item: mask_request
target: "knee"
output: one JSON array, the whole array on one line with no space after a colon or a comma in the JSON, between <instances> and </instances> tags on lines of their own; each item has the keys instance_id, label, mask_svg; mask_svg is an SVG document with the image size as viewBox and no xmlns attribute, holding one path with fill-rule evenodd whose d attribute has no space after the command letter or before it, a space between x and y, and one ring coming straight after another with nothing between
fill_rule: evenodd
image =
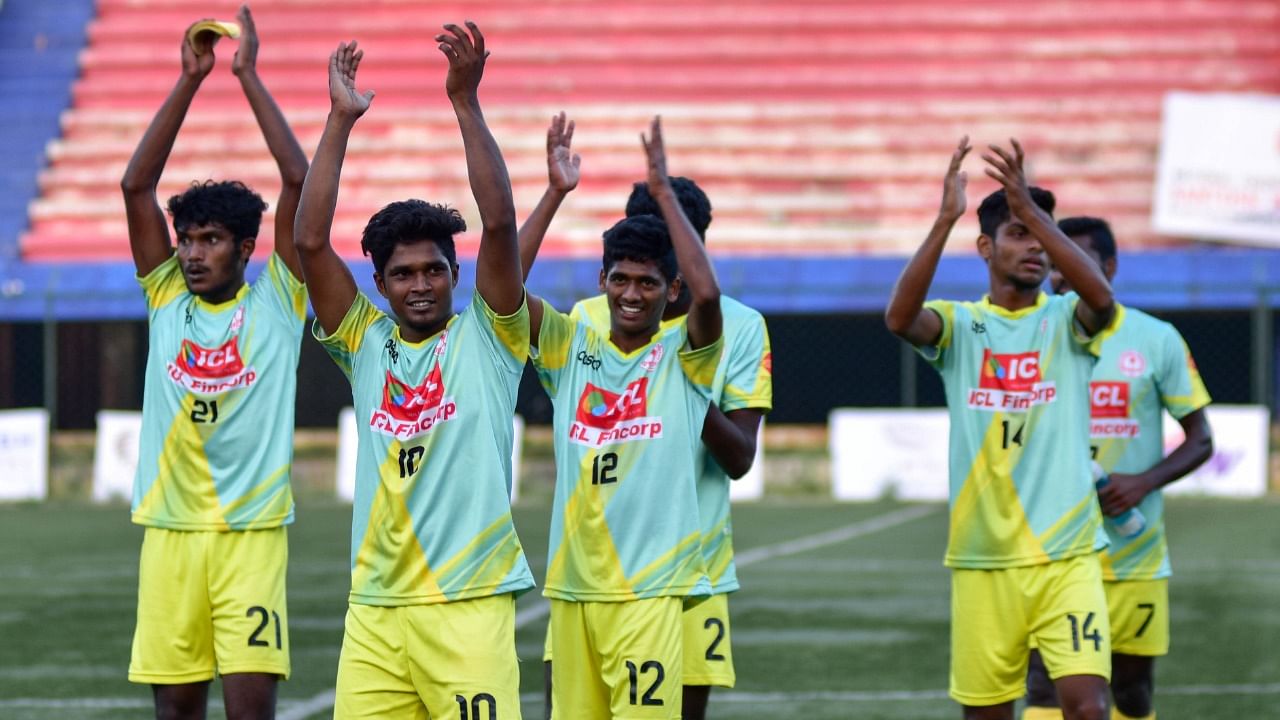
<instances>
[{"instance_id":1,"label":"knee","mask_svg":"<svg viewBox=\"0 0 1280 720\"><path fill-rule=\"evenodd\" d=\"M1136 682L1123 685L1113 685L1112 690L1117 710L1125 716L1131 718L1144 718L1150 715L1152 711L1152 688L1146 683Z\"/></svg>"},{"instance_id":2,"label":"knee","mask_svg":"<svg viewBox=\"0 0 1280 720\"><path fill-rule=\"evenodd\" d=\"M1068 720L1110 720L1110 707L1104 694L1085 698L1080 698L1069 704L1063 701L1063 716Z\"/></svg>"}]
</instances>

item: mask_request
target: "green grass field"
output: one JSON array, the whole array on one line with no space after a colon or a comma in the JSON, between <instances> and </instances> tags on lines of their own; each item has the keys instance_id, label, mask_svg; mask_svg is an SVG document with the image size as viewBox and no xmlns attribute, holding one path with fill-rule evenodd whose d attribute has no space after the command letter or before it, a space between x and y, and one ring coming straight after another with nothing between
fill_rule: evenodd
<instances>
[{"instance_id":1,"label":"green grass field","mask_svg":"<svg viewBox=\"0 0 1280 720\"><path fill-rule=\"evenodd\" d=\"M746 505L734 509L743 588L731 601L738 688L712 694L711 718L959 718L959 709L945 697L948 660L948 576L940 561L947 531L943 507L895 504L847 505L815 501ZM137 554L142 532L128 523L126 508L51 503L0 507L0 718L136 718L150 715L150 690L125 680L134 617ZM1172 584L1174 653L1157 666L1158 704L1160 720L1280 716L1280 501L1173 500L1169 512L1176 575ZM301 506L290 536L289 610L294 676L280 690L280 718L328 717L346 606L349 508L312 502ZM517 645L523 664L524 717L542 718L540 654L546 619L542 599L533 592L520 600ZM515 516L536 576L544 569L548 508L520 505ZM216 700L209 717L224 717Z\"/></svg>"}]
</instances>

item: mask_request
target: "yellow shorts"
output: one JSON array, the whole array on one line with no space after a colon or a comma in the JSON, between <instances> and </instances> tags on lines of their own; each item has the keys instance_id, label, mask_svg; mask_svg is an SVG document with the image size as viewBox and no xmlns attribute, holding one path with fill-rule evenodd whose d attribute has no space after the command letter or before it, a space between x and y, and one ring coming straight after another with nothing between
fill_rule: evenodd
<instances>
[{"instance_id":1,"label":"yellow shorts","mask_svg":"<svg viewBox=\"0 0 1280 720\"><path fill-rule=\"evenodd\" d=\"M686 606L682 614L682 635L684 674L683 686L701 685L733 688L736 681L731 644L730 620L728 609L728 594L712 595L703 602ZM543 662L552 662L552 632L548 624L544 642Z\"/></svg>"},{"instance_id":2,"label":"yellow shorts","mask_svg":"<svg viewBox=\"0 0 1280 720\"><path fill-rule=\"evenodd\" d=\"M288 677L290 668L286 599L287 533L285 527L250 531L180 531L149 527L145 530L140 560L137 619L128 678L135 683L162 684L184 684L212 680L216 674L265 673Z\"/></svg>"},{"instance_id":3,"label":"yellow shorts","mask_svg":"<svg viewBox=\"0 0 1280 720\"><path fill-rule=\"evenodd\" d=\"M682 631L684 678L684 686L714 686L732 688L736 681L731 645L730 622L728 606L728 594L711 595L704 601L686 608L682 614Z\"/></svg>"},{"instance_id":4,"label":"yellow shorts","mask_svg":"<svg viewBox=\"0 0 1280 720\"><path fill-rule=\"evenodd\" d=\"M1014 700L1024 695L1029 645L1037 646L1053 679L1075 675L1096 675L1110 680L1110 630L1098 555L1094 553L1040 565L994 570L952 569L951 673L950 696L965 706L989 706Z\"/></svg>"},{"instance_id":5,"label":"yellow shorts","mask_svg":"<svg viewBox=\"0 0 1280 720\"><path fill-rule=\"evenodd\" d=\"M514 637L514 596L505 594L483 598L436 604L389 607L349 604L338 670L334 718L380 718L425 720L429 718L520 719L519 674Z\"/></svg>"},{"instance_id":6,"label":"yellow shorts","mask_svg":"<svg viewBox=\"0 0 1280 720\"><path fill-rule=\"evenodd\" d=\"M682 597L661 597L627 602L576 602L551 599L551 633L554 658L552 692L553 720L579 720L583 718L642 719L675 719L681 716L683 674L681 632Z\"/></svg>"},{"instance_id":7,"label":"yellow shorts","mask_svg":"<svg viewBox=\"0 0 1280 720\"><path fill-rule=\"evenodd\" d=\"M1112 636L1112 649L1114 653L1141 656L1163 656L1168 654L1169 644L1169 627L1168 578L1146 581L1125 581L1105 582L1104 586L1107 598Z\"/></svg>"}]
</instances>

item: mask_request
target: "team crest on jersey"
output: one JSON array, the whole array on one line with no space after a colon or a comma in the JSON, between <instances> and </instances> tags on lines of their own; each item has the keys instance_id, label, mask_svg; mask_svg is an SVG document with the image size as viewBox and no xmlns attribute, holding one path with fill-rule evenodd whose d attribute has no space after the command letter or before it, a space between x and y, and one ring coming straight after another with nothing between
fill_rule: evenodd
<instances>
[{"instance_id":1,"label":"team crest on jersey","mask_svg":"<svg viewBox=\"0 0 1280 720\"><path fill-rule=\"evenodd\" d=\"M440 366L436 364L421 385L413 386L399 379L388 370L385 377L382 404L372 410L369 422L370 428L375 432L402 440L419 436L431 431L438 424L454 419L456 415L456 404L451 397L446 396Z\"/></svg>"},{"instance_id":2,"label":"team crest on jersey","mask_svg":"<svg viewBox=\"0 0 1280 720\"><path fill-rule=\"evenodd\" d=\"M645 358L641 363L641 366L646 372L651 373L657 368L664 354L664 349L663 345L659 343L654 346L647 354Z\"/></svg>"},{"instance_id":3,"label":"team crest on jersey","mask_svg":"<svg viewBox=\"0 0 1280 720\"><path fill-rule=\"evenodd\" d=\"M239 331L243 325L244 317L244 306L240 304L237 308L232 318L229 329L231 333L235 333Z\"/></svg>"},{"instance_id":4,"label":"team crest on jersey","mask_svg":"<svg viewBox=\"0 0 1280 720\"><path fill-rule=\"evenodd\" d=\"M1124 381L1095 381L1090 383L1090 402L1091 408L1090 437L1101 439L1129 439L1137 437L1140 433L1140 426L1138 422L1130 418L1130 384Z\"/></svg>"},{"instance_id":5,"label":"team crest on jersey","mask_svg":"<svg viewBox=\"0 0 1280 720\"><path fill-rule=\"evenodd\" d=\"M1120 371L1127 377L1140 377L1146 369L1146 362L1144 356L1139 352L1135 350L1126 350L1120 354L1118 362Z\"/></svg>"},{"instance_id":6,"label":"team crest on jersey","mask_svg":"<svg viewBox=\"0 0 1280 720\"><path fill-rule=\"evenodd\" d=\"M168 375L173 382L193 393L202 394L216 394L235 389L248 389L256 380L257 374L253 367L246 367L238 349L238 336L234 336L217 348L206 348L188 339L184 339L176 358L167 365Z\"/></svg>"},{"instance_id":7,"label":"team crest on jersey","mask_svg":"<svg viewBox=\"0 0 1280 720\"><path fill-rule=\"evenodd\" d=\"M989 349L985 349L978 380L978 387L970 390L967 405L973 409L992 412L1025 412L1034 406L1053 402L1056 395L1055 382L1042 380L1039 351L1013 354L994 353Z\"/></svg>"},{"instance_id":8,"label":"team crest on jersey","mask_svg":"<svg viewBox=\"0 0 1280 720\"><path fill-rule=\"evenodd\" d=\"M618 394L586 382L578 402L575 419L570 428L570 441L592 447L658 438L663 436L662 418L647 416L647 391L648 377L631 382L622 393Z\"/></svg>"}]
</instances>

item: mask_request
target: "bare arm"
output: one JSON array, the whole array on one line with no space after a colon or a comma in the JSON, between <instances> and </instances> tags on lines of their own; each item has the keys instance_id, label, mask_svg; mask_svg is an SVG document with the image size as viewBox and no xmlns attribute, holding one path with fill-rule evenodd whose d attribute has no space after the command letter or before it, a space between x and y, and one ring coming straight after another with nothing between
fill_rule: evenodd
<instances>
[{"instance_id":1,"label":"bare arm","mask_svg":"<svg viewBox=\"0 0 1280 720\"><path fill-rule=\"evenodd\" d=\"M950 232L965 212L967 175L960 170L963 159L969 152L968 136L963 136L953 154L944 182L944 192L939 214L925 241L905 267L892 292L885 313L885 324L891 332L916 346L931 346L938 342L943 328L941 319L935 312L924 310L924 303Z\"/></svg>"},{"instance_id":2,"label":"bare arm","mask_svg":"<svg viewBox=\"0 0 1280 720\"><path fill-rule=\"evenodd\" d=\"M1131 474L1115 473L1110 476L1111 481L1098 492L1103 512L1108 516L1116 516L1135 506L1150 493L1188 475L1205 462L1213 453L1212 433L1203 409L1199 409L1178 420L1185 433L1185 440L1170 453L1149 469L1141 473Z\"/></svg>"},{"instance_id":3,"label":"bare arm","mask_svg":"<svg viewBox=\"0 0 1280 720\"><path fill-rule=\"evenodd\" d=\"M573 121L566 121L565 113L561 112L553 118L547 134L548 186L535 208L520 227L518 235L522 275L526 280L552 220L567 194L576 188L579 181L580 156L570 150L575 125Z\"/></svg>"},{"instance_id":4,"label":"bare arm","mask_svg":"<svg viewBox=\"0 0 1280 720\"><path fill-rule=\"evenodd\" d=\"M331 107L321 139L302 188L294 229L294 238L303 279L306 283L317 319L325 333L331 334L337 330L356 297L357 287L347 266L333 249L330 238L342 166L349 137L357 119L366 112L375 94L371 90L361 94L355 89L355 75L363 55L354 42L349 45L341 42L329 60L329 85Z\"/></svg>"},{"instance_id":5,"label":"bare arm","mask_svg":"<svg viewBox=\"0 0 1280 720\"><path fill-rule=\"evenodd\" d=\"M743 408L726 413L714 404L710 404L700 437L711 455L731 479L739 479L750 470L755 458L758 431L763 415L762 411L754 408Z\"/></svg>"},{"instance_id":6,"label":"bare arm","mask_svg":"<svg viewBox=\"0 0 1280 720\"><path fill-rule=\"evenodd\" d=\"M476 289L492 310L501 315L508 315L517 311L524 299L523 276L521 270L514 205L509 176L500 149L485 122L478 98L478 88L488 53L483 35L475 23L467 21L470 35L452 23L443 27L449 32L435 36L441 51L449 61L446 89L456 115L463 139L470 184L480 215L482 227L476 266Z\"/></svg>"},{"instance_id":7,"label":"bare arm","mask_svg":"<svg viewBox=\"0 0 1280 720\"><path fill-rule=\"evenodd\" d=\"M649 190L659 207L670 234L681 276L691 295L692 302L687 318L688 337L691 348L695 349L713 344L721 337L723 320L720 304L720 288L712 265L702 243L679 203L668 177L665 150L660 117L655 117L651 124L649 137L641 136L647 159Z\"/></svg>"},{"instance_id":8,"label":"bare arm","mask_svg":"<svg viewBox=\"0 0 1280 720\"><path fill-rule=\"evenodd\" d=\"M983 158L988 164L985 172L1000 183L1006 191L1011 215L1021 221L1042 244L1051 261L1066 278L1081 300L1076 307L1076 318L1091 336L1105 328L1114 314L1114 299L1112 289L1098 264L1059 230L1052 217L1037 206L1031 197L1023 165L1024 151L1016 139L1011 141L1013 154L995 145L989 145L990 153L984 153Z\"/></svg>"},{"instance_id":9,"label":"bare arm","mask_svg":"<svg viewBox=\"0 0 1280 720\"><path fill-rule=\"evenodd\" d=\"M237 18L242 28L239 48L233 60L232 71L239 79L243 90L280 172L282 187L276 207L274 233L274 249L295 277L301 278L301 271L293 239L293 227L303 183L308 169L307 158L279 108L256 72L256 60L259 43L253 18L247 4L241 7Z\"/></svg>"},{"instance_id":10,"label":"bare arm","mask_svg":"<svg viewBox=\"0 0 1280 720\"><path fill-rule=\"evenodd\" d=\"M182 73L175 87L157 112L130 160L121 182L132 253L138 275L145 276L170 257L173 253L166 219L156 197L156 188L190 104L203 80L214 67L213 43L217 40L212 34L201 34L201 38L212 38L207 47L193 48L184 31L181 49Z\"/></svg>"}]
</instances>

